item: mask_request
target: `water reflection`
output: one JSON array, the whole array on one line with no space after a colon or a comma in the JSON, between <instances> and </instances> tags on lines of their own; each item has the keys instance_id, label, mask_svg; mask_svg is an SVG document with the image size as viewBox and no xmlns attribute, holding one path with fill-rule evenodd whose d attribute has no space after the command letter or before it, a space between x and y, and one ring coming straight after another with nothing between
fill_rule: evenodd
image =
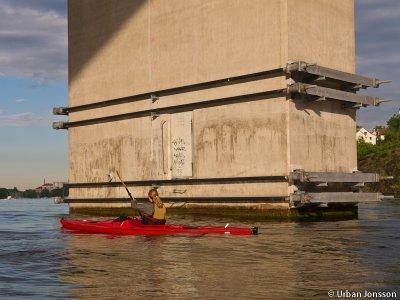
<instances>
[{"instance_id":1,"label":"water reflection","mask_svg":"<svg viewBox=\"0 0 400 300\"><path fill-rule=\"evenodd\" d=\"M63 272L62 279L79 286L72 291L74 297L130 297L163 297L167 294L171 298L279 298L283 299L318 298L324 297L329 289L340 289L361 290L380 287L378 283L371 280L376 272L382 272L365 262L359 250L369 246L368 240L364 238L363 225L357 220L336 222L288 223L259 223L261 235L248 237L216 236L188 237L182 236L147 237L134 236L113 238L102 235L89 235L69 234L66 244L66 254L70 262L78 272ZM203 225L221 221L208 219L203 221L196 220L196 224ZM181 222L187 223L187 218Z\"/></svg>"},{"instance_id":2,"label":"water reflection","mask_svg":"<svg viewBox=\"0 0 400 300\"><path fill-rule=\"evenodd\" d=\"M171 222L202 225L223 225L227 222L238 226L259 225L261 234L257 236L202 236L198 237L174 236L145 237L141 236L115 237L100 235L71 234L60 230L58 221L61 216L67 213L66 207L52 205L50 200L20 200L0 202L0 296L5 297L27 297L35 299L52 298L104 299L127 298L175 298L291 299L327 299L328 289L397 291L400 296L400 259L398 250L400 246L400 203L394 200L360 207L359 220L297 223L293 222L265 222L256 224L215 218L173 216Z\"/></svg>"}]
</instances>

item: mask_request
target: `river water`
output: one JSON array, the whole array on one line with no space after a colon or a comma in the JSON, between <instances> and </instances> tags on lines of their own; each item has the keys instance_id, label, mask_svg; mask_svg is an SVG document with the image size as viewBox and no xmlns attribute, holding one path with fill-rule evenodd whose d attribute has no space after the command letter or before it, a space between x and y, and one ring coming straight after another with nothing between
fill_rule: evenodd
<instances>
[{"instance_id":1,"label":"river water","mask_svg":"<svg viewBox=\"0 0 400 300\"><path fill-rule=\"evenodd\" d=\"M257 236L168 236L150 237L138 236L116 237L101 235L73 234L59 229L59 218L68 214L67 206L53 204L51 199L23 200L0 200L0 299L41 299L50 298L73 299L158 299L190 299L194 298L219 299L329 299L328 290L356 292L373 291L396 292L400 299L400 200L391 200L376 204L361 205L358 219L345 221L313 222L268 222L246 223L226 219L174 216L170 217L169 222L197 225L224 225L227 221L236 226L258 225L261 233Z\"/></svg>"}]
</instances>

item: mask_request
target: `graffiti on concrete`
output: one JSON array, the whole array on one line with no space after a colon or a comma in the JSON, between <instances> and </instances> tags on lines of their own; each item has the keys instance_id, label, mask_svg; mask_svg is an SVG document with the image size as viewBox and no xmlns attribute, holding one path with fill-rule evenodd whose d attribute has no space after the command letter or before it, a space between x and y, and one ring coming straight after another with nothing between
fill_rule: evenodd
<instances>
[{"instance_id":1,"label":"graffiti on concrete","mask_svg":"<svg viewBox=\"0 0 400 300\"><path fill-rule=\"evenodd\" d=\"M185 167L186 164L188 160L187 153L188 155L187 146L185 140L180 137L175 139L171 141L172 147L172 167L176 176L180 176L184 175Z\"/></svg>"}]
</instances>

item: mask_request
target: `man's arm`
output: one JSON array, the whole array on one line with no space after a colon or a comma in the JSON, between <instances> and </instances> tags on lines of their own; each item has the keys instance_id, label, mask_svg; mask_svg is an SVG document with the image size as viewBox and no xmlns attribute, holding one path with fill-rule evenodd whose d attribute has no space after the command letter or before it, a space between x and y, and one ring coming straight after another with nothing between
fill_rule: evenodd
<instances>
[{"instance_id":1,"label":"man's arm","mask_svg":"<svg viewBox=\"0 0 400 300\"><path fill-rule=\"evenodd\" d=\"M135 209L139 210L140 213L147 216L152 216L153 214L153 204L149 202L137 202L137 200L133 198L131 201L131 206L134 210Z\"/></svg>"},{"instance_id":2,"label":"man's arm","mask_svg":"<svg viewBox=\"0 0 400 300\"><path fill-rule=\"evenodd\" d=\"M137 209L137 205L138 203L136 199L135 198L131 198L131 207L135 209Z\"/></svg>"}]
</instances>

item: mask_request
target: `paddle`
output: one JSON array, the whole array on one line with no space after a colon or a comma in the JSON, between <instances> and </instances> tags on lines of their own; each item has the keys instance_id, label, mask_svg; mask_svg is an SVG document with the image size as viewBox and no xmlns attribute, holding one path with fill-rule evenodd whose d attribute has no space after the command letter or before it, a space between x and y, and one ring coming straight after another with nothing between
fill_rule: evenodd
<instances>
[{"instance_id":1,"label":"paddle","mask_svg":"<svg viewBox=\"0 0 400 300\"><path fill-rule=\"evenodd\" d=\"M119 179L123 185L129 196L131 200L132 200L136 201L137 200L133 197L128 188L122 179L118 171L116 169L115 171ZM137 208L136 208L140 216L141 218L142 216L142 215L139 209ZM112 176L109 177L112 179Z\"/></svg>"},{"instance_id":2,"label":"paddle","mask_svg":"<svg viewBox=\"0 0 400 300\"><path fill-rule=\"evenodd\" d=\"M122 179L118 171L116 169L116 173L119 179L123 185L126 190L128 194L131 199L131 200L135 200L130 192L128 188Z\"/></svg>"}]
</instances>

